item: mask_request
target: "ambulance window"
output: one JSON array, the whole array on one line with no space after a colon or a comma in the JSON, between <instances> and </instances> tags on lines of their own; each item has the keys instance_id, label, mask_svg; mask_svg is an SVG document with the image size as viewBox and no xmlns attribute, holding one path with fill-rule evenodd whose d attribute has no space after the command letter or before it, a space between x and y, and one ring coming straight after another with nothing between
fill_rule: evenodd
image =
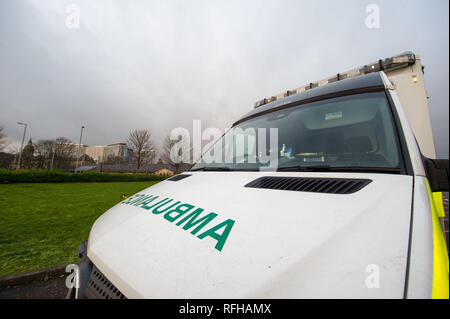
<instances>
[{"instance_id":1,"label":"ambulance window","mask_svg":"<svg viewBox=\"0 0 450 319\"><path fill-rule=\"evenodd\" d=\"M234 170L258 170L276 162L276 168L280 169L316 167L336 167L398 168L401 164L397 138L395 133L393 119L384 92L374 92L335 98L292 107L261 115L241 123L231 129L216 144L210 152L214 152L217 160L208 162L201 159L192 169L215 168ZM266 162L269 156L272 163Z\"/></svg>"}]
</instances>

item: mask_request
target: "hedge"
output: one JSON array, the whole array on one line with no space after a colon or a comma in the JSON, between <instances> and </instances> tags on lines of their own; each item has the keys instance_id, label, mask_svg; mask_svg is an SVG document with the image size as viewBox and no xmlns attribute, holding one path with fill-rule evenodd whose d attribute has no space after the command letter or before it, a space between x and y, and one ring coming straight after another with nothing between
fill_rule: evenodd
<instances>
[{"instance_id":1,"label":"hedge","mask_svg":"<svg viewBox=\"0 0 450 319\"><path fill-rule=\"evenodd\" d=\"M35 169L14 171L5 169L0 169L0 183L54 183L77 182L114 182L149 181L161 181L167 178L167 176L163 176L151 174L136 174L114 173L107 173L91 171L79 172L80 173L66 172L59 170L55 170Z\"/></svg>"}]
</instances>

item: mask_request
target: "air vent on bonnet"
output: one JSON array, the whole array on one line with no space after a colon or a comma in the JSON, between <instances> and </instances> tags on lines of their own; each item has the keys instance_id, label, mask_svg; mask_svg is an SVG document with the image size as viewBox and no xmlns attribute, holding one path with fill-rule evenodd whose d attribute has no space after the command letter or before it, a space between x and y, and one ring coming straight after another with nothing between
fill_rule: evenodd
<instances>
[{"instance_id":1,"label":"air vent on bonnet","mask_svg":"<svg viewBox=\"0 0 450 319\"><path fill-rule=\"evenodd\" d=\"M350 194L360 190L371 182L371 180L365 179L356 179L324 178L315 178L293 177L265 176L257 179L245 185L245 187L269 189L286 190L294 191L311 192L337 194Z\"/></svg>"}]
</instances>

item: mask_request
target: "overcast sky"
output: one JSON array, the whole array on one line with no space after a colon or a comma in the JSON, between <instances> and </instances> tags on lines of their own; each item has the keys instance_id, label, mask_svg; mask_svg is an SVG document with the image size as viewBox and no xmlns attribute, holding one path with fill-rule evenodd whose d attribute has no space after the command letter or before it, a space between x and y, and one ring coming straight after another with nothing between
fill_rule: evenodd
<instances>
[{"instance_id":1,"label":"overcast sky","mask_svg":"<svg viewBox=\"0 0 450 319\"><path fill-rule=\"evenodd\" d=\"M82 143L92 145L124 141L132 128L148 128L158 141L174 127L192 128L192 119L201 119L203 127L213 126L224 129L252 108L255 101L355 67L409 50L421 55L425 70L425 79L429 97L435 142L439 157L448 157L449 151L449 4L448 0L394 1L298 1L224 1L205 0L157 1L89 0L85 1L37 0L0 0L0 123L14 146L21 140L23 129L15 123L22 121L29 124L27 137L35 140L65 136L77 142L81 125L86 125ZM380 29L366 28L366 6L373 3L380 7ZM80 28L66 28L67 4L77 4L80 11Z\"/></svg>"}]
</instances>

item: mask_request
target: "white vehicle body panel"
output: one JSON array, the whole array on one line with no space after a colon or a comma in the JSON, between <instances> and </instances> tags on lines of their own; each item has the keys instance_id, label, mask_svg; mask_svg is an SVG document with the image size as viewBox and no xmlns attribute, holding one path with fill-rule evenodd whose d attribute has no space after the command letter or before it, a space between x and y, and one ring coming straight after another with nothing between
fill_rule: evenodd
<instances>
[{"instance_id":1,"label":"white vehicle body panel","mask_svg":"<svg viewBox=\"0 0 450 319\"><path fill-rule=\"evenodd\" d=\"M423 298L431 298L432 294L433 268L433 228L430 209L431 205L430 199L425 178L420 176L415 177L414 186L413 220L411 234L411 247L409 267L408 293L407 297L412 299Z\"/></svg>"},{"instance_id":2,"label":"white vehicle body panel","mask_svg":"<svg viewBox=\"0 0 450 319\"><path fill-rule=\"evenodd\" d=\"M403 130L403 134L405 138L407 148L411 162L413 170L414 176L426 176L425 170L423 165L422 156L414 135L409 124L407 116L402 107L402 105L395 91L388 91L396 107L396 110Z\"/></svg>"},{"instance_id":3,"label":"white vehicle body panel","mask_svg":"<svg viewBox=\"0 0 450 319\"><path fill-rule=\"evenodd\" d=\"M383 174L315 173L276 173L281 176L371 178L371 183L356 193L344 195L244 188L244 185L265 174L257 172L194 172L190 177L176 182L164 181L141 192L166 197L205 208L205 212L216 212L221 220L230 218L236 221L223 250L219 251L214 248L215 240L208 237L202 240L163 218L139 207L119 204L100 217L93 226L89 240L88 256L110 281L129 298L330 298L338 296L348 298L403 298L406 273L409 228L411 212L412 176ZM380 288L368 288L366 282L370 276L370 264L379 268Z\"/></svg>"}]
</instances>

